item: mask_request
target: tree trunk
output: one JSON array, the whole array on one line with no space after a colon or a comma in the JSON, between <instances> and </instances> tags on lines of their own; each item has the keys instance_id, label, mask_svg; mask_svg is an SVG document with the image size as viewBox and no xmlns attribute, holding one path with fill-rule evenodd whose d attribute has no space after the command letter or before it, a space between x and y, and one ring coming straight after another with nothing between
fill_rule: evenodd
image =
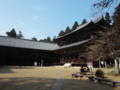
<instances>
[{"instance_id":1,"label":"tree trunk","mask_svg":"<svg viewBox=\"0 0 120 90\"><path fill-rule=\"evenodd\" d=\"M117 74L120 74L120 58L116 58L118 59L115 59L115 70Z\"/></svg>"},{"instance_id":2,"label":"tree trunk","mask_svg":"<svg viewBox=\"0 0 120 90\"><path fill-rule=\"evenodd\" d=\"M118 60L118 74L120 74L120 57Z\"/></svg>"}]
</instances>

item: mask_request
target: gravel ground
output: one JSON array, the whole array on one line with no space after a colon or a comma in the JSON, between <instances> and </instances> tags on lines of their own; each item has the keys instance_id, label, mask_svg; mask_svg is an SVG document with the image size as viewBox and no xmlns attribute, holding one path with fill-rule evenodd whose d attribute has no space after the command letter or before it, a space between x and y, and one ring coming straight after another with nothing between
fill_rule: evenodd
<instances>
[{"instance_id":1,"label":"gravel ground","mask_svg":"<svg viewBox=\"0 0 120 90\"><path fill-rule=\"evenodd\" d=\"M112 87L108 85L96 83L93 82L88 80L86 77L84 77L81 79L72 79L71 77L71 73L78 72L79 72L79 67L73 67L69 68L57 67L24 67L21 68L16 66L17 67L8 67L0 68L0 90L120 90L120 88L118 87ZM120 77L116 77L119 78L120 78Z\"/></svg>"}]
</instances>

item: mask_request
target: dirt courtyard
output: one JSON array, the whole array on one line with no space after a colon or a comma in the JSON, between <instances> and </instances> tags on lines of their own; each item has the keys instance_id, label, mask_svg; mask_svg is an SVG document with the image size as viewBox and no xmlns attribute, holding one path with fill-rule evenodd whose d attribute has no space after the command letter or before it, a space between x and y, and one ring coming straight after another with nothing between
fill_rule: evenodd
<instances>
[{"instance_id":1,"label":"dirt courtyard","mask_svg":"<svg viewBox=\"0 0 120 90\"><path fill-rule=\"evenodd\" d=\"M86 78L85 77L81 79L72 79L71 77L71 73L75 72L79 72L79 68L72 68L54 67L21 67L23 68L17 67L3 67L5 68L0 68L0 90L120 90L120 88L114 87L110 87L112 86L97 83L90 81Z\"/></svg>"}]
</instances>

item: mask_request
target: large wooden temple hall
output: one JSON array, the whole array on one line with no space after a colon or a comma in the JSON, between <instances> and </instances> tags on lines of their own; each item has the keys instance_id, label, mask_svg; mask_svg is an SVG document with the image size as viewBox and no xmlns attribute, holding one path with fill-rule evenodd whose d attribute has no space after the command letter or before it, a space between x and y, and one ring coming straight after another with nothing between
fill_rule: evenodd
<instances>
[{"instance_id":1,"label":"large wooden temple hall","mask_svg":"<svg viewBox=\"0 0 120 90\"><path fill-rule=\"evenodd\" d=\"M90 43L91 39L91 36L97 35L99 31L100 31L104 32L105 22L103 16L94 20L79 26L76 29L69 33L62 36L57 37L55 40L55 44L51 43L47 43L22 39L11 38L11 37L0 36L0 65L12 65L16 66L17 65L30 66L34 65L34 62L37 62L37 65L41 65L48 66L52 65L61 64L67 63L67 62L75 64L73 65L89 64L93 65L92 64L94 60L92 59L88 59L87 57L83 57L82 53L83 53L89 41Z\"/></svg>"}]
</instances>

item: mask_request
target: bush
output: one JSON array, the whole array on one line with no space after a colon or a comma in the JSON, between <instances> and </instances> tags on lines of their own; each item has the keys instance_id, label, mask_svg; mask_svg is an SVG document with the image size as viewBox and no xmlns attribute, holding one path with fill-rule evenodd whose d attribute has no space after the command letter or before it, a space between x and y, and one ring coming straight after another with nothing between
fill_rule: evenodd
<instances>
[{"instance_id":1,"label":"bush","mask_svg":"<svg viewBox=\"0 0 120 90\"><path fill-rule=\"evenodd\" d=\"M101 78L105 77L104 76L104 72L101 70L99 69L95 72L95 76Z\"/></svg>"}]
</instances>

